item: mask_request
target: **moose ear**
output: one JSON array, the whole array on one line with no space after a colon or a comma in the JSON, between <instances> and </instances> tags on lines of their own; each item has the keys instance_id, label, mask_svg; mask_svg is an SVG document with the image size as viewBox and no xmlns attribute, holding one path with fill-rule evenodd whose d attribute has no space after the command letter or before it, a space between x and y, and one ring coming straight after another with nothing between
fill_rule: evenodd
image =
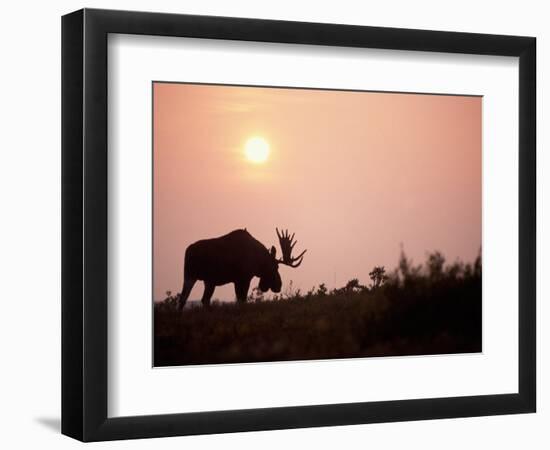
<instances>
[{"instance_id":1,"label":"moose ear","mask_svg":"<svg viewBox=\"0 0 550 450\"><path fill-rule=\"evenodd\" d=\"M276 257L276 250L275 246L272 246L270 251L270 255L274 258Z\"/></svg>"}]
</instances>

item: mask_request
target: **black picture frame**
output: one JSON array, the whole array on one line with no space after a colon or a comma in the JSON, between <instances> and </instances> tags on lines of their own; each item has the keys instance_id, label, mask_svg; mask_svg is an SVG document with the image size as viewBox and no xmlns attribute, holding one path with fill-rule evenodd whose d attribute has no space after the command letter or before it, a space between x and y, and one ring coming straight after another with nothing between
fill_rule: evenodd
<instances>
[{"instance_id":1,"label":"black picture frame","mask_svg":"<svg viewBox=\"0 0 550 450\"><path fill-rule=\"evenodd\" d=\"M93 441L354 424L536 412L536 72L536 38L528 37L431 31L251 19L84 9L62 17L62 433L83 441ZM519 392L491 395L286 407L108 418L107 345L107 193L107 37L109 33L184 37L403 50L509 56L519 57L519 285L518 297L519 317Z\"/></svg>"}]
</instances>

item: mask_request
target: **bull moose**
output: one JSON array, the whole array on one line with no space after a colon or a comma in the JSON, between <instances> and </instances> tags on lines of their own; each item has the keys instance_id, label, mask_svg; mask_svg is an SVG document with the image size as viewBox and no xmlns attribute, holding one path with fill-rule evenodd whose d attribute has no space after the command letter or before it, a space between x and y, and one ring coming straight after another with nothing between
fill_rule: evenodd
<instances>
[{"instance_id":1,"label":"bull moose","mask_svg":"<svg viewBox=\"0 0 550 450\"><path fill-rule=\"evenodd\" d=\"M301 265L306 250L296 257L292 257L292 251L295 245L294 234L290 235L287 230L279 232L276 227L276 231L282 252L282 259L276 259L276 249L273 245L270 250L257 240L245 229L236 230L220 237L201 240L189 245L185 252L183 289L179 299L178 308L182 310L197 279L204 282L205 287L201 302L205 306L209 306L215 287L230 283L234 283L237 302L246 302L251 281L254 276L259 277L259 287L262 292L272 291L276 293L280 292L282 283L278 269L279 263L295 268Z\"/></svg>"}]
</instances>

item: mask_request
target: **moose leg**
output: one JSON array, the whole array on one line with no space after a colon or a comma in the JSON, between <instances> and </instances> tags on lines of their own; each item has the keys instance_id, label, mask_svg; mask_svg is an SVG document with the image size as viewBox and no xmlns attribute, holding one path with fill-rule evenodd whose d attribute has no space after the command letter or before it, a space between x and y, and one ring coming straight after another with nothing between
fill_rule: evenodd
<instances>
[{"instance_id":1,"label":"moose leg","mask_svg":"<svg viewBox=\"0 0 550 450\"><path fill-rule=\"evenodd\" d=\"M184 279L184 282L181 295L180 295L178 303L178 310L181 311L184 307L189 296L196 281L195 279Z\"/></svg>"},{"instance_id":2,"label":"moose leg","mask_svg":"<svg viewBox=\"0 0 550 450\"><path fill-rule=\"evenodd\" d=\"M235 282L235 291L238 304L239 303L246 303L248 292L250 285L251 279L247 279L249 280L240 280Z\"/></svg>"},{"instance_id":3,"label":"moose leg","mask_svg":"<svg viewBox=\"0 0 550 450\"><path fill-rule=\"evenodd\" d=\"M201 300L202 304L206 307L210 306L210 301L215 289L215 284L205 282L205 288L202 299Z\"/></svg>"}]
</instances>

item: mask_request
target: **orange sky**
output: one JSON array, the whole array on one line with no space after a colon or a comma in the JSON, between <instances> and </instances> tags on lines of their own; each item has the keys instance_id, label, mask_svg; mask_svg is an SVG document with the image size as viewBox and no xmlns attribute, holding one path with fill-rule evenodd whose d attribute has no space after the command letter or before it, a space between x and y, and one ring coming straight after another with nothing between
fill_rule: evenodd
<instances>
[{"instance_id":1,"label":"orange sky","mask_svg":"<svg viewBox=\"0 0 550 450\"><path fill-rule=\"evenodd\" d=\"M297 269L280 266L284 290L290 280L304 291L323 282L329 287L340 286L353 277L368 285L368 274L374 265L396 266L401 242L407 254L416 262L423 262L427 251L440 250L451 261L457 258L470 261L476 256L481 244L481 97L474 97L199 85L188 84L154 83L154 300L162 299L165 291L180 292L182 287L184 253L187 246L200 239L219 236L238 228L245 228L266 246L278 245L274 226L287 228L296 233L298 250L308 248L303 264ZM271 152L268 161L260 166L245 160L244 145L251 136L261 136L270 144ZM213 299L234 300L233 285L215 290ZM203 284L197 283L189 299L194 301L202 296Z\"/></svg>"}]
</instances>

